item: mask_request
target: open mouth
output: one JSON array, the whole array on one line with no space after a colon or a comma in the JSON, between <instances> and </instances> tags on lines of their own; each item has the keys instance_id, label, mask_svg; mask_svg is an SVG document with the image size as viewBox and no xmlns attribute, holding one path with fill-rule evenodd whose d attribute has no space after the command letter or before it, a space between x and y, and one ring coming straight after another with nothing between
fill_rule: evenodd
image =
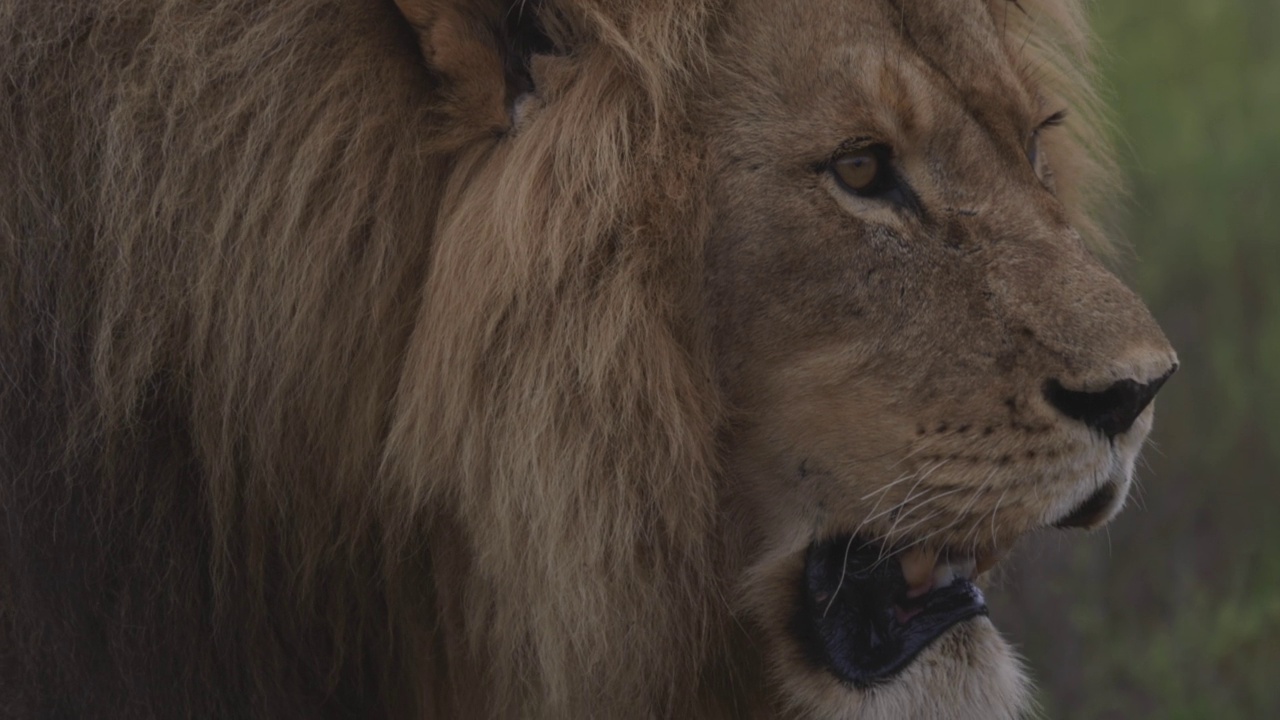
<instances>
[{"instance_id":1,"label":"open mouth","mask_svg":"<svg viewBox=\"0 0 1280 720\"><path fill-rule=\"evenodd\" d=\"M972 580L995 563L996 558L912 548L901 552L855 536L843 536L812 544L807 552L799 606L792 628L811 661L861 690L892 677L910 663L918 653L955 624L988 613L985 599Z\"/></svg>"},{"instance_id":2,"label":"open mouth","mask_svg":"<svg viewBox=\"0 0 1280 720\"><path fill-rule=\"evenodd\" d=\"M811 662L861 690L889 679L912 662L922 650L956 624L988 612L985 599L973 580L996 564L1009 547L963 551L952 548L897 547L856 535L843 535L810 544L806 554L798 607L791 628ZM1106 483L1051 525L1058 529L1095 527L1113 512L1121 492L1114 482Z\"/></svg>"}]
</instances>

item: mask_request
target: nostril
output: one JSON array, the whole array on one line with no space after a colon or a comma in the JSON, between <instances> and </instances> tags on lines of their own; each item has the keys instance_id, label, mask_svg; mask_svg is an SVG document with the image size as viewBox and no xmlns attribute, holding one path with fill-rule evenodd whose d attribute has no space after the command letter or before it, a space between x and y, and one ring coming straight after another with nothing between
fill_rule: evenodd
<instances>
[{"instance_id":1,"label":"nostril","mask_svg":"<svg viewBox=\"0 0 1280 720\"><path fill-rule=\"evenodd\" d=\"M1055 379L1045 383L1044 394L1050 404L1068 417L1080 421L1111 439L1129 430L1132 425L1174 371L1170 371L1152 382L1140 383L1133 380L1121 380L1101 391L1080 391L1068 389Z\"/></svg>"}]
</instances>

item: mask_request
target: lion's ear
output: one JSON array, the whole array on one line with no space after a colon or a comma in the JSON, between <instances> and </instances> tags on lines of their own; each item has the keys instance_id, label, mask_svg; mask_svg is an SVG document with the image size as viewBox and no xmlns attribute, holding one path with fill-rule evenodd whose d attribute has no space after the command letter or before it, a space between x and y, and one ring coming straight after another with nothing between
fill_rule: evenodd
<instances>
[{"instance_id":1,"label":"lion's ear","mask_svg":"<svg viewBox=\"0 0 1280 720\"><path fill-rule=\"evenodd\" d=\"M533 54L549 52L553 47L540 25L539 15L542 3L538 0L395 0L400 12L416 33L425 62L441 77L449 108L463 120L500 130L510 127L513 114L522 97L534 90L528 63Z\"/></svg>"}]
</instances>

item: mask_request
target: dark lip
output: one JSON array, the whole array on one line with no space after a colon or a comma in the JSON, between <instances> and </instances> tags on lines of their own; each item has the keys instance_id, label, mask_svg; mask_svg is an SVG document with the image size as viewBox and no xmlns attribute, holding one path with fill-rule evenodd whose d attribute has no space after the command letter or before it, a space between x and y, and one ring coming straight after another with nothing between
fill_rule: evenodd
<instances>
[{"instance_id":1,"label":"dark lip","mask_svg":"<svg viewBox=\"0 0 1280 720\"><path fill-rule=\"evenodd\" d=\"M1116 481L1110 481L1101 487L1064 516L1053 523L1053 527L1058 529L1081 528L1087 528L1098 524L1110 511L1115 504L1120 494Z\"/></svg>"},{"instance_id":2,"label":"dark lip","mask_svg":"<svg viewBox=\"0 0 1280 720\"><path fill-rule=\"evenodd\" d=\"M909 600L906 596L907 586L896 557L877 543L845 535L812 544L807 551L797 610L792 625L793 633L809 660L839 679L862 690L889 680L911 663L921 651L956 624L988 612L982 593L971 581L957 578L948 586Z\"/></svg>"}]
</instances>

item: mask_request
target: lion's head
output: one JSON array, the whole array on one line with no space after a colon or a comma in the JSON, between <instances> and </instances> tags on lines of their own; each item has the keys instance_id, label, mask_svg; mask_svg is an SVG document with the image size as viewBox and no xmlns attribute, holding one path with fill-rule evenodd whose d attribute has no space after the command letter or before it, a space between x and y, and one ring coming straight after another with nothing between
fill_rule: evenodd
<instances>
[{"instance_id":1,"label":"lion's head","mask_svg":"<svg viewBox=\"0 0 1280 720\"><path fill-rule=\"evenodd\" d=\"M1105 143L1094 127L1081 8L1075 0L423 0L189 4L157 0L124 9L23 10L2 17L24 31L4 35L1 142L22 168L21 191L5 197L5 352L2 502L10 524L0 640L28 668L20 701L54 715L72 686L101 707L168 713L465 717L1016 717L1028 703L1024 675L986 613L980 578L1020 536L1042 527L1099 527L1123 505L1159 387L1176 367L1175 355L1140 300L1103 267L1089 200L1108 187ZM35 567L66 562L67 577L108 577L113 591L55 603ZM41 543L67 536L89 540L42 556ZM46 473L78 480L54 486L33 481Z\"/></svg>"},{"instance_id":2,"label":"lion's head","mask_svg":"<svg viewBox=\"0 0 1280 720\"><path fill-rule=\"evenodd\" d=\"M770 648L773 673L797 705L821 716L891 717L1012 715L1023 699L1018 669L988 618L981 593L972 583L1025 532L1044 527L1097 527L1117 513L1128 491L1136 456L1151 426L1150 400L1176 366L1175 356L1143 304L1094 258L1078 231L1081 146L1070 136L1073 95L1045 81L1044 59L1027 52L1021 15L1046 9L994 2L747 3L723 42L707 114L713 220L707 247L707 283L719 377L738 418L728 441L731 485L750 547L745 594Z\"/></svg>"},{"instance_id":3,"label":"lion's head","mask_svg":"<svg viewBox=\"0 0 1280 720\"><path fill-rule=\"evenodd\" d=\"M485 277L485 286L536 293L521 315L478 319L507 360L469 356L468 366L489 364L472 397L516 380L500 411L529 428L492 426L485 436L540 435L518 459L528 466L500 486L504 492L539 477L558 503L575 476L582 504L617 503L611 512L565 508L538 530L516 521L506 544L588 529L592 561L629 596L588 591L589 612L560 591L546 600L548 616L569 613L550 646L618 633L619 673L698 671L679 654L731 667L760 664L771 703L821 717L1014 716L1026 701L1021 672L989 620L976 580L1020 536L1039 527L1094 527L1114 516L1126 497L1136 455L1151 425L1150 401L1177 361L1142 302L1099 263L1081 233L1096 233L1084 204L1088 183L1103 183L1081 70L1079 8L1068 2L790 2L745 0L700 12L651 7L631 13L546 2L538 11L556 15L548 54L533 56L526 95L508 100L513 124L478 171L495 174L471 189L488 204L537 208L538 215L480 221L484 210L461 199L450 228L469 237L552 238L543 249L516 245L512 265L481 272L524 277L516 284ZM743 657L721 658L694 639L726 612L747 626ZM574 414L558 444L546 445L546 419ZM574 39L560 34L581 12L600 24ZM642 639L619 627L595 627L602 613L647 629ZM471 274L482 264L469 247L455 252ZM579 588L595 579L566 568L563 579ZM528 367L532 341L539 363L557 357L558 368ZM496 515L490 496L468 525ZM572 220L544 209L574 201ZM582 539L559 561L580 565ZM427 306L465 308L440 298ZM525 581L548 582L543 568Z\"/></svg>"}]
</instances>

